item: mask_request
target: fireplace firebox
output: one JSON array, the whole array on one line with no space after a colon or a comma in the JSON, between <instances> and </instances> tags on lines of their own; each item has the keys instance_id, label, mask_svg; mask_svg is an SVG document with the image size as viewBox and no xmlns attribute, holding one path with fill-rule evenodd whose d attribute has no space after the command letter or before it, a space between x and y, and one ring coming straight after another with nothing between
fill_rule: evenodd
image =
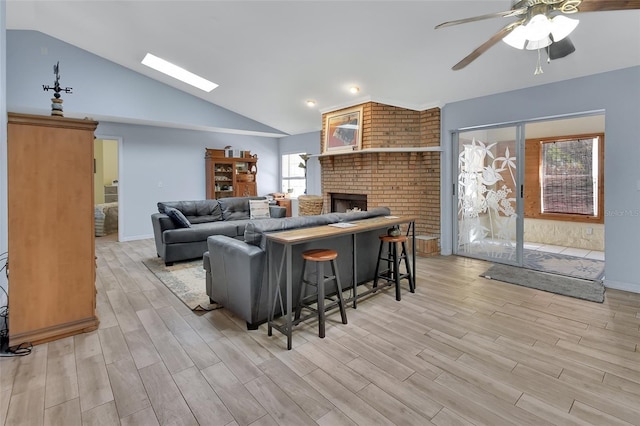
<instances>
[{"instance_id":1,"label":"fireplace firebox","mask_svg":"<svg viewBox=\"0 0 640 426\"><path fill-rule=\"evenodd\" d=\"M358 209L363 211L367 210L367 194L354 194L334 193L330 193L331 207L331 212L341 213L342 212L346 212L348 210Z\"/></svg>"}]
</instances>

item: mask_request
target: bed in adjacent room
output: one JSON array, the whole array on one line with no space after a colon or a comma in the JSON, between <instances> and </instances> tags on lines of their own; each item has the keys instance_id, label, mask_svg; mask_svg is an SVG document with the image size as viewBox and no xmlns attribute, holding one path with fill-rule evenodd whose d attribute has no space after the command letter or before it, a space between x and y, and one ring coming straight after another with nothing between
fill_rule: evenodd
<instances>
[{"instance_id":1,"label":"bed in adjacent room","mask_svg":"<svg viewBox=\"0 0 640 426\"><path fill-rule=\"evenodd\" d=\"M118 229L118 202L112 202L110 203L97 204L95 207L95 211L94 215L95 219L95 236L105 236L113 233L117 233Z\"/></svg>"}]
</instances>

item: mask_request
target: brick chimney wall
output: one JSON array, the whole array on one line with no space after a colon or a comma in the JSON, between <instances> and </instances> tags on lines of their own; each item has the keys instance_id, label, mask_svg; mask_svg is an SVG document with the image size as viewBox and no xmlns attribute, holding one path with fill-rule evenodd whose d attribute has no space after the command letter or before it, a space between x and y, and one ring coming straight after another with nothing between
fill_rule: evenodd
<instances>
[{"instance_id":1,"label":"brick chimney wall","mask_svg":"<svg viewBox=\"0 0 640 426\"><path fill-rule=\"evenodd\" d=\"M416 235L423 237L439 237L440 231L440 152L356 153L352 154L320 157L322 173L322 188L326 212L330 205L330 193L367 194L367 207L388 206L394 215L410 215L416 217ZM423 111L416 111L373 102L363 103L363 117L362 148L429 147L440 145L440 108L435 108ZM427 240L420 239L417 243L417 253L423 255L436 254L438 250L438 238ZM320 143L324 143L326 114L322 116L323 124Z\"/></svg>"}]
</instances>

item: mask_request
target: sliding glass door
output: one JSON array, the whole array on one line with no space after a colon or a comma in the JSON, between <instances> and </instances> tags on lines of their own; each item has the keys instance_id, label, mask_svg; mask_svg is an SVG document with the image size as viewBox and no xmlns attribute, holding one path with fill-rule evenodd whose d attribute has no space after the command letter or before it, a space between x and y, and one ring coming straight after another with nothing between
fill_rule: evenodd
<instances>
[{"instance_id":1,"label":"sliding glass door","mask_svg":"<svg viewBox=\"0 0 640 426\"><path fill-rule=\"evenodd\" d=\"M457 132L454 136L458 155L456 163L457 177L454 189L455 202L457 206L457 218L454 222L457 226L457 242L453 245L456 254L516 265L522 265L522 241L523 225L522 216L523 148L522 125L505 127L485 128Z\"/></svg>"}]
</instances>

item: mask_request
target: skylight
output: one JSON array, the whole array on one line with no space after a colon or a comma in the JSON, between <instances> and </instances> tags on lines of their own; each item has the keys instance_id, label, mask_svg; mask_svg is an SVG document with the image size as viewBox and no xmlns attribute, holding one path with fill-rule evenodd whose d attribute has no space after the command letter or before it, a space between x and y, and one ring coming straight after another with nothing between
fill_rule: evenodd
<instances>
[{"instance_id":1,"label":"skylight","mask_svg":"<svg viewBox=\"0 0 640 426\"><path fill-rule=\"evenodd\" d=\"M142 62L142 64L154 69L179 80L198 88L204 91L209 92L218 87L218 85L178 66L154 55L147 53Z\"/></svg>"}]
</instances>

